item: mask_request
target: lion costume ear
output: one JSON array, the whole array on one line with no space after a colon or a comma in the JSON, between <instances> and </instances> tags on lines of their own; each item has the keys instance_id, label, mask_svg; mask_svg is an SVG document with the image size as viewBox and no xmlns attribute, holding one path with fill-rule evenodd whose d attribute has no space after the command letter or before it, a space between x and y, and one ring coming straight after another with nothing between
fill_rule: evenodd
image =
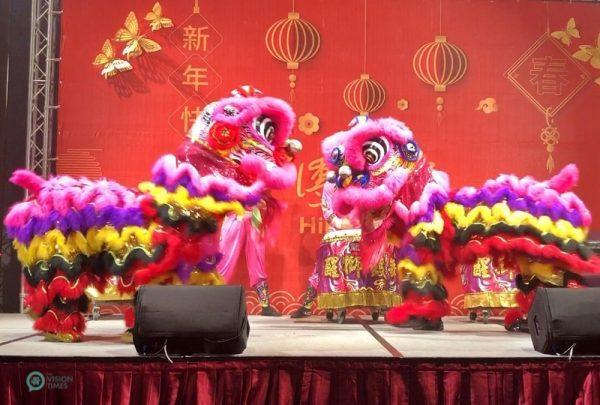
<instances>
[{"instance_id":1,"label":"lion costume ear","mask_svg":"<svg viewBox=\"0 0 600 405\"><path fill-rule=\"evenodd\" d=\"M20 169L14 172L10 178L10 182L26 190L33 195L37 195L47 181L30 170Z\"/></svg>"},{"instance_id":2,"label":"lion costume ear","mask_svg":"<svg viewBox=\"0 0 600 405\"><path fill-rule=\"evenodd\" d=\"M233 96L246 97L258 97L262 95L263 93L258 89L251 85L242 85L231 91L231 95Z\"/></svg>"},{"instance_id":3,"label":"lion costume ear","mask_svg":"<svg viewBox=\"0 0 600 405\"><path fill-rule=\"evenodd\" d=\"M560 193L563 193L568 191L577 185L579 178L579 170L575 164L568 164L557 174L551 178L548 182L548 186Z\"/></svg>"}]
</instances>

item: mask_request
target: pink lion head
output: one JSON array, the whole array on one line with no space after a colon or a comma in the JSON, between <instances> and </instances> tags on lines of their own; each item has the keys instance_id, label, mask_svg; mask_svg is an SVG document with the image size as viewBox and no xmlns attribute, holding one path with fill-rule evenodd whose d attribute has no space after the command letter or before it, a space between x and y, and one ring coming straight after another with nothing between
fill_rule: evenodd
<instances>
[{"instance_id":1,"label":"pink lion head","mask_svg":"<svg viewBox=\"0 0 600 405\"><path fill-rule=\"evenodd\" d=\"M200 145L219 156L228 168L232 166L237 172L234 178L245 185L249 185L256 181L262 181L268 189L278 189L290 187L296 181L296 168L291 162L295 154L301 150L301 143L290 138L296 117L290 106L281 99L264 96L257 90L247 85L233 91L232 96L207 105L197 119L190 132L189 137L192 142Z\"/></svg>"},{"instance_id":2,"label":"pink lion head","mask_svg":"<svg viewBox=\"0 0 600 405\"><path fill-rule=\"evenodd\" d=\"M403 123L391 118L374 119L363 119L347 130L339 132L325 139L322 144L322 152L329 167L328 180L336 185L333 201L334 210L340 215L357 215L363 224L363 229L368 231L377 228L387 219L394 224L400 224L403 228L411 223L423 211L424 207L421 200L430 198L434 189L439 188L446 190L448 186L445 174L432 170L422 151L413 138L413 132ZM398 218L402 221L392 221Z\"/></svg>"}]
</instances>

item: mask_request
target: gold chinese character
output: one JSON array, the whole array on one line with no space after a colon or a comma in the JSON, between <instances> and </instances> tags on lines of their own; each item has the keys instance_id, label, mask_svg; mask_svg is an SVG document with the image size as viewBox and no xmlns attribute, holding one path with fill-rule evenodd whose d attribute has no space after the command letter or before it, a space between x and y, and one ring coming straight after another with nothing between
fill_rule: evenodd
<instances>
[{"instance_id":1,"label":"gold chinese character","mask_svg":"<svg viewBox=\"0 0 600 405\"><path fill-rule=\"evenodd\" d=\"M530 81L536 88L538 95L550 94L555 95L562 95L562 87L568 83L567 77L566 60L564 59L555 59L549 56L538 58L532 58L531 63L532 67L530 71L531 78Z\"/></svg>"},{"instance_id":2,"label":"gold chinese character","mask_svg":"<svg viewBox=\"0 0 600 405\"><path fill-rule=\"evenodd\" d=\"M190 124L193 124L194 122L201 112L201 111L200 107L196 107L193 111L186 105L183 110L181 114L180 118L183 122L183 129L184 133L187 133L190 127Z\"/></svg>"},{"instance_id":3,"label":"gold chinese character","mask_svg":"<svg viewBox=\"0 0 600 405\"><path fill-rule=\"evenodd\" d=\"M361 265L360 260L358 256L350 255L343 257L343 269L344 273L348 275L361 270Z\"/></svg>"},{"instance_id":4,"label":"gold chinese character","mask_svg":"<svg viewBox=\"0 0 600 405\"><path fill-rule=\"evenodd\" d=\"M317 196L318 202L311 202L307 205L311 207L320 207L321 203L320 201L321 195L321 191L326 180L327 167L326 166L323 157L310 161L306 167L305 167L304 163L300 163L298 171L297 182L297 197L303 197L308 193ZM310 173L310 178L312 185L305 188L303 185L303 175L306 168Z\"/></svg>"},{"instance_id":5,"label":"gold chinese character","mask_svg":"<svg viewBox=\"0 0 600 405\"><path fill-rule=\"evenodd\" d=\"M198 91L199 87L208 85L208 81L204 81L208 78L206 74L207 68L193 67L189 64L183 74L185 77L185 81L182 82L183 85L193 86L196 91Z\"/></svg>"},{"instance_id":6,"label":"gold chinese character","mask_svg":"<svg viewBox=\"0 0 600 405\"><path fill-rule=\"evenodd\" d=\"M474 277L478 277L483 279L487 279L490 278L489 267L488 267L491 261L492 260L488 257L482 257L477 259L473 266L473 275Z\"/></svg>"},{"instance_id":7,"label":"gold chinese character","mask_svg":"<svg viewBox=\"0 0 600 405\"><path fill-rule=\"evenodd\" d=\"M500 258L498 261L498 265L496 268L496 274L500 276L505 275L509 270L506 266L505 268L504 258Z\"/></svg>"},{"instance_id":8,"label":"gold chinese character","mask_svg":"<svg viewBox=\"0 0 600 405\"><path fill-rule=\"evenodd\" d=\"M335 256L329 256L325 258L324 269L324 275L327 277L337 278L339 277L339 273L338 268L339 257Z\"/></svg>"},{"instance_id":9,"label":"gold chinese character","mask_svg":"<svg viewBox=\"0 0 600 405\"><path fill-rule=\"evenodd\" d=\"M208 26L198 27L193 27L190 25L183 28L183 47L190 51L194 50L198 51L201 47L203 52L205 52L207 48L207 41L210 35L202 32L208 29Z\"/></svg>"}]
</instances>

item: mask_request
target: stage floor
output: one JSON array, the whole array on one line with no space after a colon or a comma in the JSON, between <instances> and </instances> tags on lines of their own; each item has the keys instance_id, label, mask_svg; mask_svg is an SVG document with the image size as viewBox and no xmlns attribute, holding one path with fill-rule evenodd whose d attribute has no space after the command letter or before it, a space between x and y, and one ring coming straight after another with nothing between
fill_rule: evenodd
<instances>
[{"instance_id":1,"label":"stage floor","mask_svg":"<svg viewBox=\"0 0 600 405\"><path fill-rule=\"evenodd\" d=\"M408 328L399 328L380 322L374 322L365 318L348 318L344 324L326 322L325 317L313 317L302 319L291 319L286 316L278 318L255 316L250 316L251 330L247 348L241 356L248 357L380 357L433 358L530 358L548 357L534 351L528 334L505 331L500 319L491 319L488 324L470 322L466 317L449 317L444 319L445 331L418 331ZM87 334L84 341L72 344L45 342L42 336L31 329L32 321L26 316L19 314L0 314L0 356L125 358L138 357L133 345L121 342L120 338L125 326L121 319L102 319L88 322Z\"/></svg>"}]
</instances>

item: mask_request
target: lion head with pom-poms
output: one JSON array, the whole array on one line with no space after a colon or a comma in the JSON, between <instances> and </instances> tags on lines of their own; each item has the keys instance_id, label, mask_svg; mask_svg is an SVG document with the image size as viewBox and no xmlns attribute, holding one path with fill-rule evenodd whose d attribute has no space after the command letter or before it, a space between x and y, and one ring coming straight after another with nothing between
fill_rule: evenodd
<instances>
[{"instance_id":1,"label":"lion head with pom-poms","mask_svg":"<svg viewBox=\"0 0 600 405\"><path fill-rule=\"evenodd\" d=\"M168 155L159 160L154 167L153 176L156 183L164 183L168 186L184 183L187 189L196 190L201 194L208 187L212 187L211 194L216 194L224 200L234 199L251 206L262 198L264 193L272 189L284 189L292 186L296 179L296 169L292 161L295 153L299 152L302 146L300 142L289 138L293 128L295 116L290 106L280 99L261 95L259 91L247 86L234 90L232 96L207 105L199 115L188 135L188 141L179 148L176 156ZM199 178L207 176L220 179L219 184L208 185L201 182ZM188 170L193 166L196 170Z\"/></svg>"},{"instance_id":2,"label":"lion head with pom-poms","mask_svg":"<svg viewBox=\"0 0 600 405\"><path fill-rule=\"evenodd\" d=\"M356 123L350 129L339 132L325 139L322 145L322 151L329 167L328 180L336 184L337 190L334 196L334 208L339 214L357 216L363 225L363 229L368 232L396 227L406 229L424 216L431 215L436 201L443 203L447 198L448 182L445 173L433 170L416 142L410 129L403 123L391 118L372 120L364 119ZM397 235L403 233L398 229Z\"/></svg>"}]
</instances>

